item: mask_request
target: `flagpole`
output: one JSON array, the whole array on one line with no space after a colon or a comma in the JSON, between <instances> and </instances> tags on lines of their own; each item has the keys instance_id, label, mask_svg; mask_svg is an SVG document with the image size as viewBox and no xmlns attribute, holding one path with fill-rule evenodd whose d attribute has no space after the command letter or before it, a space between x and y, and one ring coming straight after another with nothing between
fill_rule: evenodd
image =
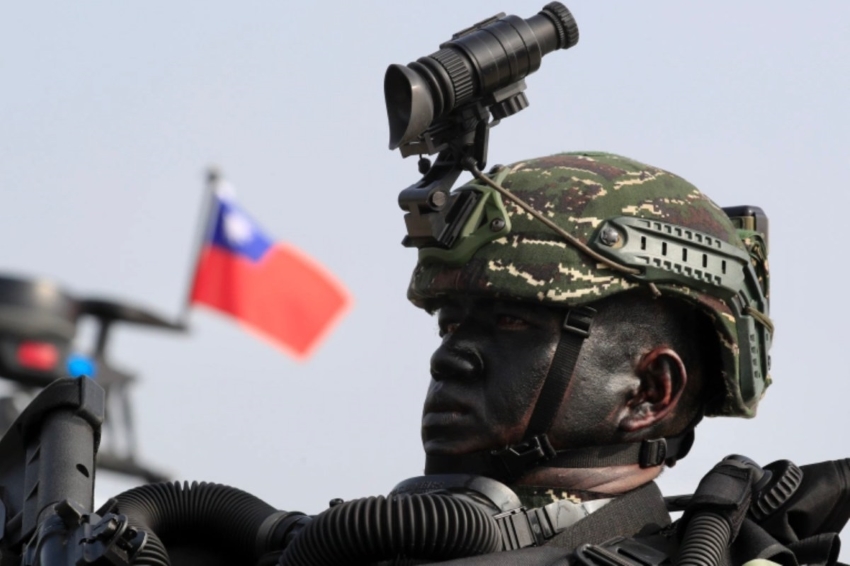
<instances>
[{"instance_id":1,"label":"flagpole","mask_svg":"<svg viewBox=\"0 0 850 566\"><path fill-rule=\"evenodd\" d=\"M182 310L179 321L184 328L188 328L188 321L191 297L195 275L206 242L213 227L213 216L215 200L214 196L217 190L221 177L220 170L214 166L208 166L205 175L205 187L202 194L201 213L196 231L195 246L193 253L192 269L187 286Z\"/></svg>"}]
</instances>

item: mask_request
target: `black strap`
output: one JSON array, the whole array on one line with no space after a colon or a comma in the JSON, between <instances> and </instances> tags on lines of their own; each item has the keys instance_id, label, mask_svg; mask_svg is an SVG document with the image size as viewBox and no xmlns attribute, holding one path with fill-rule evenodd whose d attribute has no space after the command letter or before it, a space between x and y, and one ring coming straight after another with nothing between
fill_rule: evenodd
<instances>
[{"instance_id":1,"label":"black strap","mask_svg":"<svg viewBox=\"0 0 850 566\"><path fill-rule=\"evenodd\" d=\"M644 536L654 534L671 523L660 490L654 482L650 482L617 498L611 502L554 537L546 544L564 548L573 549L582 544L598 544L617 536L631 537L639 533Z\"/></svg>"},{"instance_id":2,"label":"black strap","mask_svg":"<svg viewBox=\"0 0 850 566\"><path fill-rule=\"evenodd\" d=\"M573 468L594 468L621 465L639 464L641 468L654 467L663 464L666 460L683 458L689 451L693 443L695 434L693 428L689 427L677 436L648 440L644 440L638 443L628 443L563 450L557 451L553 457L541 464L550 467Z\"/></svg>"},{"instance_id":3,"label":"black strap","mask_svg":"<svg viewBox=\"0 0 850 566\"><path fill-rule=\"evenodd\" d=\"M565 316L559 342L547 375L542 386L534 409L525 433L525 439L529 440L539 435L547 434L551 427L564 398L577 362L584 340L589 336L591 323L596 310L589 307L579 307L568 310Z\"/></svg>"},{"instance_id":4,"label":"black strap","mask_svg":"<svg viewBox=\"0 0 850 566\"><path fill-rule=\"evenodd\" d=\"M540 390L522 442L492 453L492 459L497 466L502 479L506 481L514 481L531 469L550 459L556 455L547 437L562 404L574 371L584 340L589 336L592 320L597 311L591 307L583 306L567 310L562 326L562 330L554 356Z\"/></svg>"},{"instance_id":5,"label":"black strap","mask_svg":"<svg viewBox=\"0 0 850 566\"><path fill-rule=\"evenodd\" d=\"M541 507L530 509L520 507L497 514L493 518L496 522L502 535L502 542L503 550L513 550L542 545L558 534L572 527L606 505L612 502L613 498L609 498L580 503L565 499L558 500Z\"/></svg>"},{"instance_id":6,"label":"black strap","mask_svg":"<svg viewBox=\"0 0 850 566\"><path fill-rule=\"evenodd\" d=\"M460 473L483 475L505 482L510 483L532 468L540 466L562 468L596 468L609 466L638 464L643 468L658 466L669 460L681 459L688 453L693 443L695 422L677 436L630 443L562 450L554 450L545 435L540 435L527 442L496 451L484 451L463 455L426 455L425 474Z\"/></svg>"},{"instance_id":7,"label":"black strap","mask_svg":"<svg viewBox=\"0 0 850 566\"><path fill-rule=\"evenodd\" d=\"M729 563L742 564L757 558L770 560L779 564L790 566L798 564L829 564L825 556L809 556L805 551L802 556L797 557L803 559L798 562L791 550L784 546L759 525L749 519L745 519L737 536L730 549ZM810 561L811 558L818 558Z\"/></svg>"}]
</instances>

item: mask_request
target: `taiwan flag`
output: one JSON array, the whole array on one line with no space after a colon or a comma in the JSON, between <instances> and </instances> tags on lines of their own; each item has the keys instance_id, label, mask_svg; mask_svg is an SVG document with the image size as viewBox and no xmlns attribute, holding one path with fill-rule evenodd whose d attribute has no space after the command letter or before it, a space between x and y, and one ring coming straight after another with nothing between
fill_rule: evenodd
<instances>
[{"instance_id":1,"label":"taiwan flag","mask_svg":"<svg viewBox=\"0 0 850 566\"><path fill-rule=\"evenodd\" d=\"M238 205L230 195L215 190L209 228L200 252L190 296L190 303L204 305L230 315L250 329L257 332L299 359L307 358L352 304L350 295L341 282L314 260L290 244L273 241Z\"/></svg>"}]
</instances>

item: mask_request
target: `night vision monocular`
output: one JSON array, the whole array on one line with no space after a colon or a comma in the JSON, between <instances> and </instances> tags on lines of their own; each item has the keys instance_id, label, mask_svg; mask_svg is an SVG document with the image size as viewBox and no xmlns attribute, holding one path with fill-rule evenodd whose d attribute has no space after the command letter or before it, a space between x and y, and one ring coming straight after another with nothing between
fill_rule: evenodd
<instances>
[{"instance_id":1,"label":"night vision monocular","mask_svg":"<svg viewBox=\"0 0 850 566\"><path fill-rule=\"evenodd\" d=\"M467 163L474 163L479 168L485 168L489 128L528 106L524 78L539 68L543 56L558 49L568 49L577 43L579 37L577 24L567 8L557 1L546 5L538 14L526 19L501 13L456 33L435 52L407 65L390 65L385 75L384 88L390 131L389 149L399 149L402 156L439 154L433 165L426 158L420 159L420 171L425 177L399 194L399 204L407 213L405 217L408 234L403 243L410 247L450 247L475 205L475 195L458 198L448 193Z\"/></svg>"}]
</instances>

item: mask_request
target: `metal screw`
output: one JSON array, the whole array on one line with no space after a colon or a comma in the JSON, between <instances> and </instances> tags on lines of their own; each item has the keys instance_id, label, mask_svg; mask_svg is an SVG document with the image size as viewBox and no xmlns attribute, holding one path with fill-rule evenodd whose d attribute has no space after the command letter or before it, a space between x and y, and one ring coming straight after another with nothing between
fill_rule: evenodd
<instances>
[{"instance_id":1,"label":"metal screw","mask_svg":"<svg viewBox=\"0 0 850 566\"><path fill-rule=\"evenodd\" d=\"M438 210L442 208L446 204L447 198L447 194L442 191L437 191L430 196L430 203L432 207Z\"/></svg>"},{"instance_id":2,"label":"metal screw","mask_svg":"<svg viewBox=\"0 0 850 566\"><path fill-rule=\"evenodd\" d=\"M500 218L494 218L490 223L490 230L494 232L498 232L502 230L506 227L506 223L504 219Z\"/></svg>"},{"instance_id":3,"label":"metal screw","mask_svg":"<svg viewBox=\"0 0 850 566\"><path fill-rule=\"evenodd\" d=\"M340 498L334 498L329 501L329 507L334 507L343 503L344 503L344 500Z\"/></svg>"},{"instance_id":4,"label":"metal screw","mask_svg":"<svg viewBox=\"0 0 850 566\"><path fill-rule=\"evenodd\" d=\"M620 234L614 229L610 227L605 227L602 231L600 235L600 239L602 243L608 246L613 246L617 244L620 240Z\"/></svg>"}]
</instances>

